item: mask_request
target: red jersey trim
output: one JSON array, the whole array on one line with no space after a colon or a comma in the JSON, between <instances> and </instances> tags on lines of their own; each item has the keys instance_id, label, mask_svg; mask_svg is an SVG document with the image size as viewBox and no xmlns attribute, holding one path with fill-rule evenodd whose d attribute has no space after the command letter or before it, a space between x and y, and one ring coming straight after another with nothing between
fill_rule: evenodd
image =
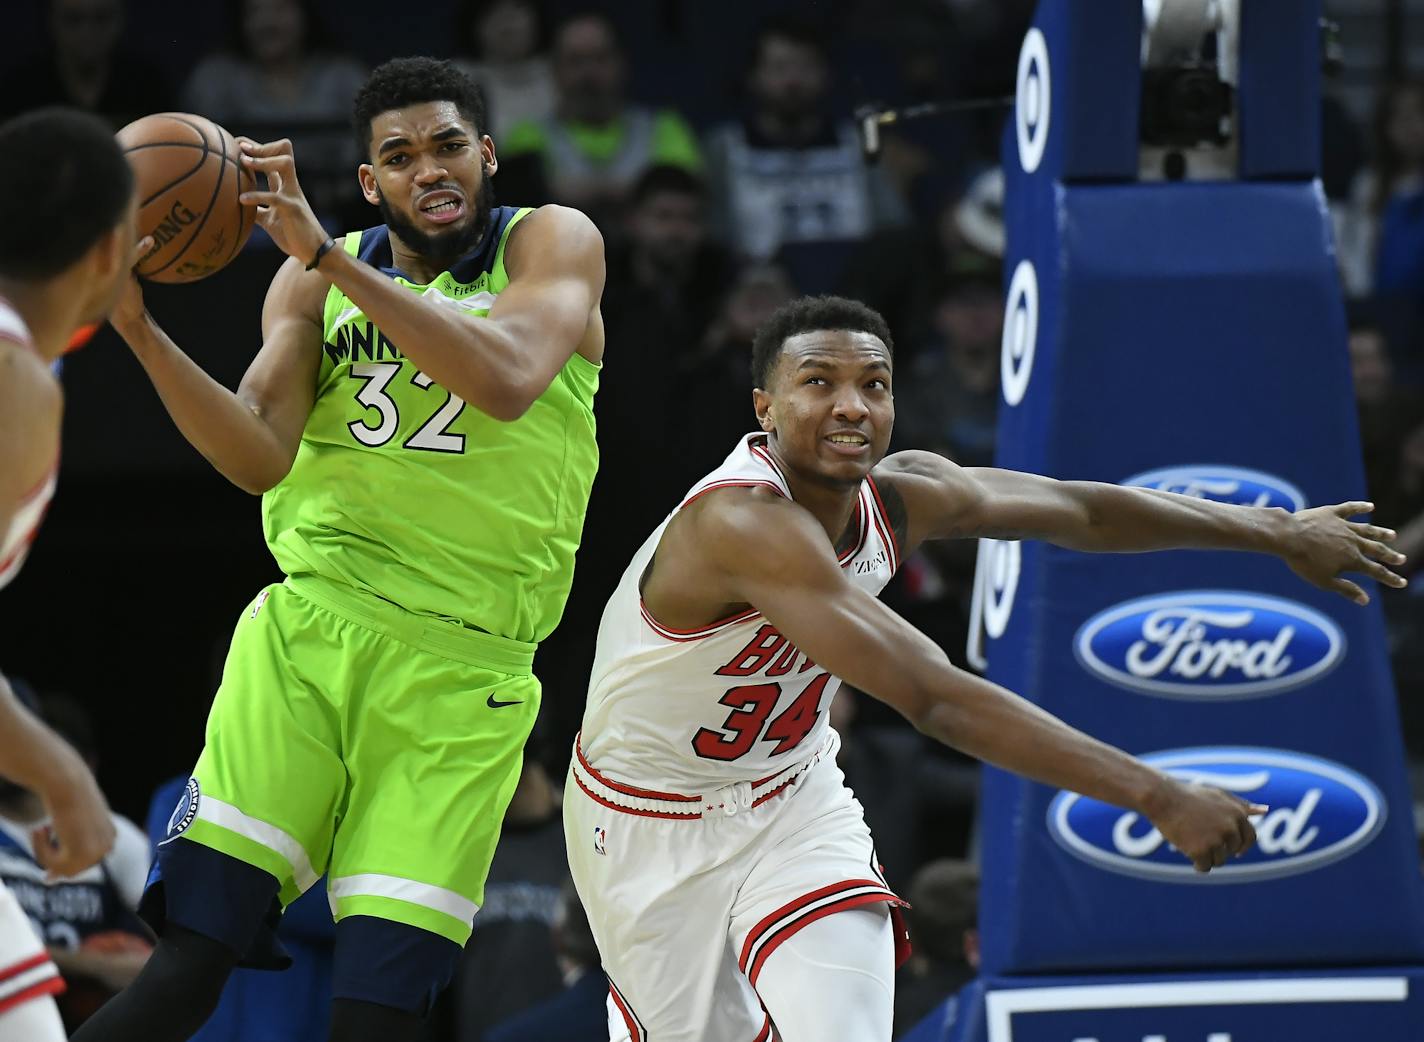
<instances>
[{"instance_id":1,"label":"red jersey trim","mask_svg":"<svg viewBox=\"0 0 1424 1042\"><path fill-rule=\"evenodd\" d=\"M604 776L590 765L582 752L579 742L581 735L576 737L575 751L580 765L592 778L613 791L638 798L662 800L676 802L701 803L702 797L661 792L615 782Z\"/></svg>"},{"instance_id":2,"label":"red jersey trim","mask_svg":"<svg viewBox=\"0 0 1424 1042\"><path fill-rule=\"evenodd\" d=\"M901 562L901 554L899 545L877 486L873 479L868 476L866 480L871 491L875 508L875 522L881 536L889 551L892 574L898 570Z\"/></svg>"},{"instance_id":3,"label":"red jersey trim","mask_svg":"<svg viewBox=\"0 0 1424 1042\"><path fill-rule=\"evenodd\" d=\"M67 987L66 983L62 977L56 975L40 982L15 994L0 1000L0 1015L20 1005L47 995L57 995L63 993Z\"/></svg>"},{"instance_id":4,"label":"red jersey trim","mask_svg":"<svg viewBox=\"0 0 1424 1042\"><path fill-rule=\"evenodd\" d=\"M839 882L814 890L782 906L765 917L750 931L743 945L739 960L739 966L754 986L761 970L770 954L798 931L811 923L836 912L873 903L886 902L893 906L904 903L901 899L877 880L859 879Z\"/></svg>"},{"instance_id":5,"label":"red jersey trim","mask_svg":"<svg viewBox=\"0 0 1424 1042\"><path fill-rule=\"evenodd\" d=\"M49 953L41 951L36 954L19 962L12 964L0 971L0 987L9 980L38 967L50 961ZM58 974L58 970L56 966L53 973Z\"/></svg>"},{"instance_id":6,"label":"red jersey trim","mask_svg":"<svg viewBox=\"0 0 1424 1042\"><path fill-rule=\"evenodd\" d=\"M680 630L666 626L657 621L640 597L639 602L640 612L645 622L660 636L672 641L687 642L706 638L732 626L761 617L761 613L754 609L727 617L699 628L688 630Z\"/></svg>"}]
</instances>

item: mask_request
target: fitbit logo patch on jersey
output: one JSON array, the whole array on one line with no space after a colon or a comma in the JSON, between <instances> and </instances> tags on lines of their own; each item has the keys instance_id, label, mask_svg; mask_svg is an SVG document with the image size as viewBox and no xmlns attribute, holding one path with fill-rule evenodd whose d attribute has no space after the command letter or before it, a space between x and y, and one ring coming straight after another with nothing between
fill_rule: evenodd
<instances>
[{"instance_id":1,"label":"fitbit logo patch on jersey","mask_svg":"<svg viewBox=\"0 0 1424 1042\"><path fill-rule=\"evenodd\" d=\"M168 822L165 841L175 838L183 833L191 824L196 817L200 800L199 783L195 777L190 777Z\"/></svg>"},{"instance_id":2,"label":"fitbit logo patch on jersey","mask_svg":"<svg viewBox=\"0 0 1424 1042\"><path fill-rule=\"evenodd\" d=\"M1278 507L1294 512L1307 506L1304 494L1292 484L1278 477L1257 470L1221 465L1195 464L1161 468L1141 473L1125 479L1121 484L1155 489L1226 504L1265 507Z\"/></svg>"},{"instance_id":3,"label":"fitbit logo patch on jersey","mask_svg":"<svg viewBox=\"0 0 1424 1042\"><path fill-rule=\"evenodd\" d=\"M1153 695L1194 700L1249 698L1278 693L1320 679L1342 660L1346 641L1339 627L1325 615L1292 601L1271 596L1205 589L1141 598L1115 605L1090 618L1076 634L1074 651L1084 668L1121 687Z\"/></svg>"},{"instance_id":4,"label":"fitbit logo patch on jersey","mask_svg":"<svg viewBox=\"0 0 1424 1042\"><path fill-rule=\"evenodd\" d=\"M1209 747L1166 751L1141 757L1144 761L1186 782L1217 786L1270 809L1253 820L1258 840L1247 853L1206 874L1197 873L1185 857L1166 843L1161 833L1141 815L1069 792L1060 792L1048 807L1047 824L1052 837L1069 852L1107 871L1170 883L1218 883L1247 882L1305 873L1342 859L1365 847L1381 829L1387 813L1383 795L1369 779L1335 762L1291 751L1246 747Z\"/></svg>"}]
</instances>

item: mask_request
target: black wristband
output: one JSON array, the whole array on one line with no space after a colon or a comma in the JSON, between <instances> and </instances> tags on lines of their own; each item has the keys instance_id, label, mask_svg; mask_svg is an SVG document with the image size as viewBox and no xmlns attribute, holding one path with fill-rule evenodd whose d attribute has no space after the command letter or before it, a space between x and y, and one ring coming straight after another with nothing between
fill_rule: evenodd
<instances>
[{"instance_id":1,"label":"black wristband","mask_svg":"<svg viewBox=\"0 0 1424 1042\"><path fill-rule=\"evenodd\" d=\"M315 269L323 258L336 244L334 238L328 237L323 244L319 247L310 263L306 265L306 270L310 271Z\"/></svg>"}]
</instances>

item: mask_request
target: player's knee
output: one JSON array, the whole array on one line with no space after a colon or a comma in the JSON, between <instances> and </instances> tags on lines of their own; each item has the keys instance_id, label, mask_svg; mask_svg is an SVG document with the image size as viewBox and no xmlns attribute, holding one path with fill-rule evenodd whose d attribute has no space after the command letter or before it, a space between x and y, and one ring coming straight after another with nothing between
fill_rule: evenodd
<instances>
[{"instance_id":1,"label":"player's knee","mask_svg":"<svg viewBox=\"0 0 1424 1042\"><path fill-rule=\"evenodd\" d=\"M423 1016L429 1012L436 998L452 979L461 950L460 946L438 934L405 924L364 915L350 915L337 924L333 987L333 997L377 1004Z\"/></svg>"}]
</instances>

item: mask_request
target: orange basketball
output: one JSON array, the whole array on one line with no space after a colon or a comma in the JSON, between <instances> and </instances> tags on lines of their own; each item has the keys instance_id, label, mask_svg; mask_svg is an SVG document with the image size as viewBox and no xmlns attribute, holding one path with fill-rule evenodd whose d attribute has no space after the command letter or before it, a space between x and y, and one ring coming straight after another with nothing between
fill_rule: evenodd
<instances>
[{"instance_id":1,"label":"orange basketball","mask_svg":"<svg viewBox=\"0 0 1424 1042\"><path fill-rule=\"evenodd\" d=\"M256 188L254 177L240 166L238 145L226 130L204 117L186 113L162 113L142 117L119 130L117 138L136 174L138 205L138 230L141 236L153 235L156 245L139 263L137 273L147 279L168 284L200 280L220 270L238 253L252 231L256 208L238 203L239 193Z\"/></svg>"}]
</instances>

